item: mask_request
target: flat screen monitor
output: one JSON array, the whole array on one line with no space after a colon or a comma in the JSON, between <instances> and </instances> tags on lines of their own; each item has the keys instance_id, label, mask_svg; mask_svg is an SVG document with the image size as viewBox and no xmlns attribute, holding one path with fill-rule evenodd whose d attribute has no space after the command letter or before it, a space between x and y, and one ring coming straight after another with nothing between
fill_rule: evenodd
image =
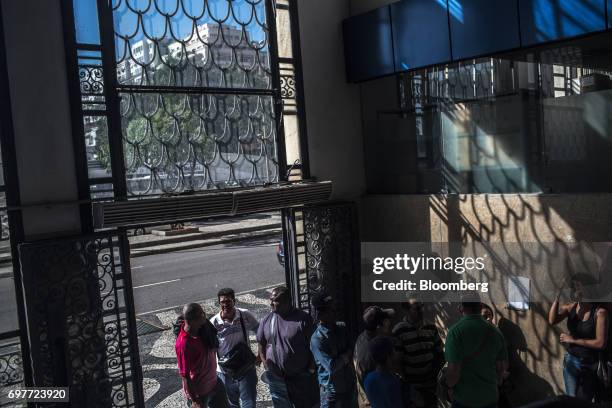
<instances>
[{"instance_id":1,"label":"flat screen monitor","mask_svg":"<svg viewBox=\"0 0 612 408\"><path fill-rule=\"evenodd\" d=\"M394 73L394 63L389 5L361 15L354 16L343 21L343 30L347 78L349 82L357 82L376 78Z\"/></svg>"},{"instance_id":2,"label":"flat screen monitor","mask_svg":"<svg viewBox=\"0 0 612 408\"><path fill-rule=\"evenodd\" d=\"M513 49L520 47L520 37L517 0L449 0L449 8L453 60L459 60L492 54Z\"/></svg>"},{"instance_id":3,"label":"flat screen monitor","mask_svg":"<svg viewBox=\"0 0 612 408\"><path fill-rule=\"evenodd\" d=\"M402 71L449 62L451 58L451 52L448 27L448 16L446 0L405 0L391 4L391 18L394 42L395 65L396 71Z\"/></svg>"},{"instance_id":4,"label":"flat screen monitor","mask_svg":"<svg viewBox=\"0 0 612 408\"><path fill-rule=\"evenodd\" d=\"M529 46L577 36L606 29L605 15L606 0L519 0L521 35L522 46Z\"/></svg>"}]
</instances>

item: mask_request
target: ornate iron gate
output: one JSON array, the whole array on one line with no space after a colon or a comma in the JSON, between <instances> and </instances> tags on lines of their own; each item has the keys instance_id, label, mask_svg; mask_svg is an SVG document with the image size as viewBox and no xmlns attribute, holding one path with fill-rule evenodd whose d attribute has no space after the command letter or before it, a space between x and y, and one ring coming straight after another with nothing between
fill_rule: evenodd
<instances>
[{"instance_id":1,"label":"ornate iron gate","mask_svg":"<svg viewBox=\"0 0 612 408\"><path fill-rule=\"evenodd\" d=\"M127 239L125 232L111 232L88 236L41 242L21 244L19 250L26 293L26 307L31 346L34 382L34 386L70 386L70 406L77 408L88 407L143 407L142 381L137 342Z\"/></svg>"},{"instance_id":2,"label":"ornate iron gate","mask_svg":"<svg viewBox=\"0 0 612 408\"><path fill-rule=\"evenodd\" d=\"M335 297L338 310L339 319L345 322L352 333L357 333L359 327L360 299L359 295L360 271L358 236L355 204L349 203L311 206L286 210L284 211L285 232L287 281L290 287L295 306L311 313L310 299L316 293L325 290Z\"/></svg>"}]
</instances>

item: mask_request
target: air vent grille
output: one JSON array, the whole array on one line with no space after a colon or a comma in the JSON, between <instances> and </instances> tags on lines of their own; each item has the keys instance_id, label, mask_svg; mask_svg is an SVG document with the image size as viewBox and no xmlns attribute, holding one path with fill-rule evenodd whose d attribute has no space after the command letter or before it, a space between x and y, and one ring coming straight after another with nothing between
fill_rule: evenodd
<instances>
[{"instance_id":1,"label":"air vent grille","mask_svg":"<svg viewBox=\"0 0 612 408\"><path fill-rule=\"evenodd\" d=\"M180 222L211 217L253 213L323 202L330 199L333 184L329 181L323 182L304 182L213 193L204 193L194 195L95 203L93 205L95 228L126 227L140 225Z\"/></svg>"}]
</instances>

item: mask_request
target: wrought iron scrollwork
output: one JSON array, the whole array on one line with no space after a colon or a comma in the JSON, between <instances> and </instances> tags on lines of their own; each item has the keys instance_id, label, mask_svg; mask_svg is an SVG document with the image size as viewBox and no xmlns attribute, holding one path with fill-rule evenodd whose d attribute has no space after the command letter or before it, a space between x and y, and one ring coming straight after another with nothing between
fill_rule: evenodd
<instances>
[{"instance_id":1,"label":"wrought iron scrollwork","mask_svg":"<svg viewBox=\"0 0 612 408\"><path fill-rule=\"evenodd\" d=\"M90 65L79 65L79 72L80 90L83 96L88 96L99 95L103 94L104 88L103 75L103 71L100 66Z\"/></svg>"},{"instance_id":2,"label":"wrought iron scrollwork","mask_svg":"<svg viewBox=\"0 0 612 408\"><path fill-rule=\"evenodd\" d=\"M281 98L296 98L296 88L295 77L292 75L283 75L280 77L281 81Z\"/></svg>"},{"instance_id":3,"label":"wrought iron scrollwork","mask_svg":"<svg viewBox=\"0 0 612 408\"><path fill-rule=\"evenodd\" d=\"M0 345L0 387L5 387L21 383L23 382L24 377L21 354L18 339L13 339L15 340Z\"/></svg>"},{"instance_id":4,"label":"wrought iron scrollwork","mask_svg":"<svg viewBox=\"0 0 612 408\"><path fill-rule=\"evenodd\" d=\"M276 122L272 97L253 95L217 95L166 93L160 94L124 93L122 100L123 131L128 191L133 195L145 195L169 193L179 193L190 190L196 191L222 187L238 187L248 185L257 185L278 181L278 169L276 137Z\"/></svg>"},{"instance_id":5,"label":"wrought iron scrollwork","mask_svg":"<svg viewBox=\"0 0 612 408\"><path fill-rule=\"evenodd\" d=\"M356 262L356 251L354 230L353 208L350 204L344 205L313 207L303 208L304 239L306 258L306 282L300 289L300 293L307 293L310 299L314 294L324 291L331 293L336 300L336 305L339 315L352 330L356 330L356 324L354 320L355 311L346 309L359 304L358 289L360 280L359 266Z\"/></svg>"},{"instance_id":6,"label":"wrought iron scrollwork","mask_svg":"<svg viewBox=\"0 0 612 408\"><path fill-rule=\"evenodd\" d=\"M71 402L89 407L135 407L140 396L139 369L136 338L131 321L133 315L129 274L123 261L125 236L111 234L26 245L20 247L21 258L26 260L22 268L31 305L29 319L35 330L33 344L35 367L34 373L36 386L49 386L66 381L71 389Z\"/></svg>"}]
</instances>

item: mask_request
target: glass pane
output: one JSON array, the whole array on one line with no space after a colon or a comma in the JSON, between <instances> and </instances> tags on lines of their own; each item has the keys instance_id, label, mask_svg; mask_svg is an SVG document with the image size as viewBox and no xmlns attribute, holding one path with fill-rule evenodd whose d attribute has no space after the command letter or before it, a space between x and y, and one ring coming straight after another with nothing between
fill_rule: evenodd
<instances>
[{"instance_id":1,"label":"glass pane","mask_svg":"<svg viewBox=\"0 0 612 408\"><path fill-rule=\"evenodd\" d=\"M580 192L610 192L609 184L601 182L600 175L612 172L612 119L612 71L593 70L585 67L543 64L485 58L408 73L400 81L400 106L406 108L398 114L391 111L365 107L364 117L377 118L365 121L364 136L368 191L374 193L424 193L447 192L455 193ZM364 87L364 100L380 99L380 95L394 95L397 91L394 84L378 80L378 85Z\"/></svg>"},{"instance_id":2,"label":"glass pane","mask_svg":"<svg viewBox=\"0 0 612 408\"><path fill-rule=\"evenodd\" d=\"M154 2L142 0L119 0L113 6L118 82L122 85L149 85L242 88L271 89L269 51L264 0L162 0Z\"/></svg>"},{"instance_id":3,"label":"glass pane","mask_svg":"<svg viewBox=\"0 0 612 408\"><path fill-rule=\"evenodd\" d=\"M229 95L121 93L121 101L123 145L125 154L128 191L133 195L151 195L218 188L260 185L278 180L278 167L276 145L276 122L272 97L264 96Z\"/></svg>"},{"instance_id":4,"label":"glass pane","mask_svg":"<svg viewBox=\"0 0 612 408\"><path fill-rule=\"evenodd\" d=\"M89 178L101 178L112 176L109 145L107 119L103 116L84 116L84 130Z\"/></svg>"},{"instance_id":5,"label":"glass pane","mask_svg":"<svg viewBox=\"0 0 612 408\"><path fill-rule=\"evenodd\" d=\"M100 36L96 0L73 0L73 5L76 30L76 37L77 43L84 44L100 44Z\"/></svg>"}]
</instances>

